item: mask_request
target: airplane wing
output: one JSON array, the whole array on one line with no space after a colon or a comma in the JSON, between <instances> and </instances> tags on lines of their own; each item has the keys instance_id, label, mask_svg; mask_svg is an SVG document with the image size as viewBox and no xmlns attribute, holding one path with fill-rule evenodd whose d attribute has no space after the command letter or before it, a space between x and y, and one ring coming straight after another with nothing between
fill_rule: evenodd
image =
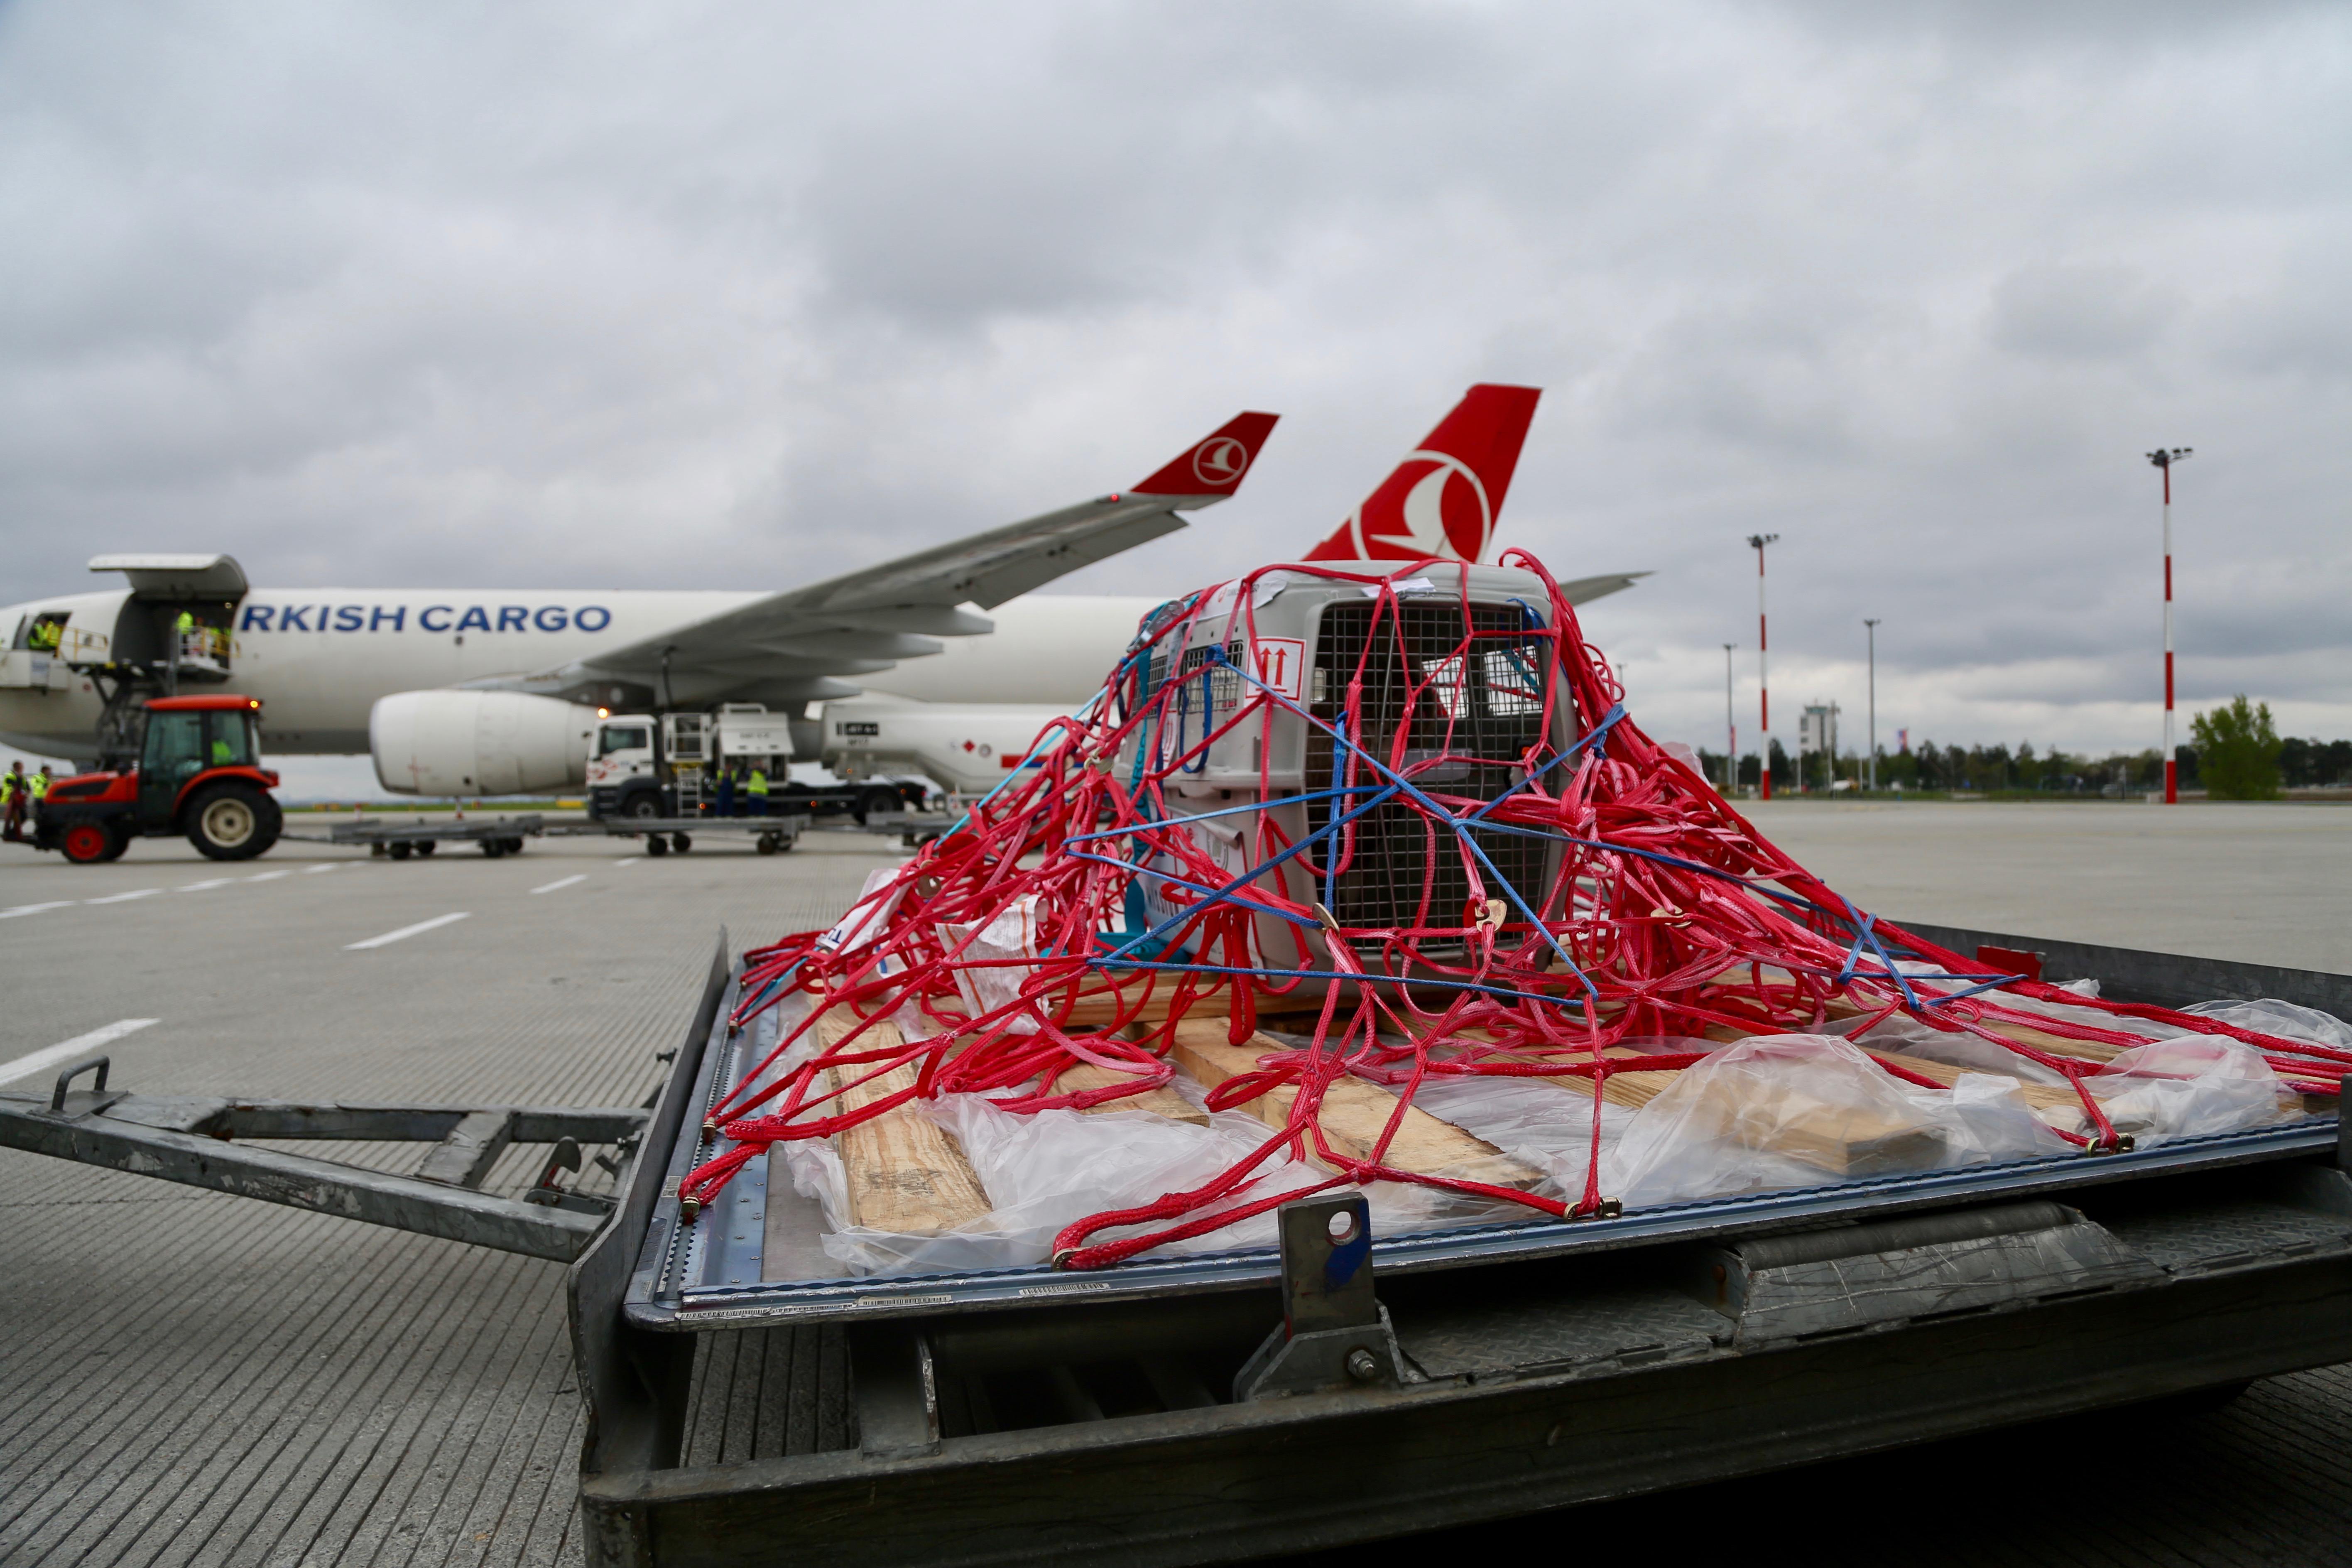
<instances>
[{"instance_id":1,"label":"airplane wing","mask_svg":"<svg viewBox=\"0 0 2352 1568\"><path fill-rule=\"evenodd\" d=\"M1275 415L1244 412L1136 486L807 586L788 590L577 663L521 677L472 682L474 686L562 694L615 680L656 685L665 700L697 700L750 686L793 687L813 699L851 695L857 689L829 678L873 672L940 649L935 637L980 635L993 629L990 620L959 607L967 602L989 608L1079 568L1186 526L1181 513L1214 504L1234 493L1277 420Z\"/></svg>"},{"instance_id":2,"label":"airplane wing","mask_svg":"<svg viewBox=\"0 0 2352 1568\"><path fill-rule=\"evenodd\" d=\"M1563 598L1571 605L1580 605L1633 586L1637 580L1651 574L1647 570L1583 578L1559 584L1559 587Z\"/></svg>"}]
</instances>

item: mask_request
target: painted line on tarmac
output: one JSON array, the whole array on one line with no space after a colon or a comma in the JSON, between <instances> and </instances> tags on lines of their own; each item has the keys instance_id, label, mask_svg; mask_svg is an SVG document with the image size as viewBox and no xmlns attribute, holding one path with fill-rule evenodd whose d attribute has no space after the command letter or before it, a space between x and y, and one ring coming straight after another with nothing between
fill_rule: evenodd
<instances>
[{"instance_id":1,"label":"painted line on tarmac","mask_svg":"<svg viewBox=\"0 0 2352 1568\"><path fill-rule=\"evenodd\" d=\"M264 882L286 878L295 874L289 869L278 869L261 873L241 879L247 882Z\"/></svg>"},{"instance_id":2,"label":"painted line on tarmac","mask_svg":"<svg viewBox=\"0 0 2352 1568\"><path fill-rule=\"evenodd\" d=\"M615 868L630 866L637 863L641 857L630 856L614 862Z\"/></svg>"},{"instance_id":3,"label":"painted line on tarmac","mask_svg":"<svg viewBox=\"0 0 2352 1568\"><path fill-rule=\"evenodd\" d=\"M182 885L175 890L182 891L192 891L205 890L228 885L235 879L230 878L216 878L199 881L195 883Z\"/></svg>"},{"instance_id":4,"label":"painted line on tarmac","mask_svg":"<svg viewBox=\"0 0 2352 1568\"><path fill-rule=\"evenodd\" d=\"M160 893L163 889L135 889L110 896L81 900L85 905L105 905L134 900Z\"/></svg>"},{"instance_id":5,"label":"painted line on tarmac","mask_svg":"<svg viewBox=\"0 0 2352 1568\"><path fill-rule=\"evenodd\" d=\"M396 930L379 936L346 945L345 951L354 951L378 948L468 918L470 911L447 914Z\"/></svg>"},{"instance_id":6,"label":"painted line on tarmac","mask_svg":"<svg viewBox=\"0 0 2352 1568\"><path fill-rule=\"evenodd\" d=\"M77 901L68 900L37 903L13 907L0 910L0 920L31 915L74 905Z\"/></svg>"},{"instance_id":7,"label":"painted line on tarmac","mask_svg":"<svg viewBox=\"0 0 2352 1568\"><path fill-rule=\"evenodd\" d=\"M319 874L337 869L337 863L322 863L307 868L304 874Z\"/></svg>"},{"instance_id":8,"label":"painted line on tarmac","mask_svg":"<svg viewBox=\"0 0 2352 1568\"><path fill-rule=\"evenodd\" d=\"M41 1072L159 1022L152 1018L130 1018L118 1021L93 1031L0 1065L0 1082L5 1082Z\"/></svg>"},{"instance_id":9,"label":"painted line on tarmac","mask_svg":"<svg viewBox=\"0 0 2352 1568\"><path fill-rule=\"evenodd\" d=\"M547 893L577 884L587 879L588 874L583 873L570 876L530 890L534 895Z\"/></svg>"}]
</instances>

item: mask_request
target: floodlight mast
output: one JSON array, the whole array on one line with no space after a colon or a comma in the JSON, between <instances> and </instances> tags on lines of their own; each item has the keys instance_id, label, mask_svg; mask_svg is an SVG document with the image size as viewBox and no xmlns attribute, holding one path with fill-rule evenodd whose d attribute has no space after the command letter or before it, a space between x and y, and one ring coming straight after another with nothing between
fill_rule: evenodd
<instances>
[{"instance_id":1,"label":"floodlight mast","mask_svg":"<svg viewBox=\"0 0 2352 1568\"><path fill-rule=\"evenodd\" d=\"M2170 467L2192 456L2193 448L2185 447L2159 448L2147 454L2148 460L2161 470L2163 478L2163 629L2164 649L2164 734L2163 744L2164 803L2178 804L2177 754L2175 723L2175 671Z\"/></svg>"},{"instance_id":2,"label":"floodlight mast","mask_svg":"<svg viewBox=\"0 0 2352 1568\"><path fill-rule=\"evenodd\" d=\"M1733 653L1737 644L1727 642L1722 646L1726 654L1727 744L1725 799L1731 799L1737 794L1737 735L1734 702Z\"/></svg>"},{"instance_id":3,"label":"floodlight mast","mask_svg":"<svg viewBox=\"0 0 2352 1568\"><path fill-rule=\"evenodd\" d=\"M1759 776L1760 799L1769 802L1773 795L1769 752L1769 645L1765 588L1765 548L1780 539L1779 534L1756 534L1749 536L1748 542L1757 552L1759 587Z\"/></svg>"},{"instance_id":4,"label":"floodlight mast","mask_svg":"<svg viewBox=\"0 0 2352 1568\"><path fill-rule=\"evenodd\" d=\"M1881 618L1864 618L1868 638L1868 738L1869 743L1868 790L1874 794L1877 788L1876 766L1874 676L1874 630Z\"/></svg>"}]
</instances>

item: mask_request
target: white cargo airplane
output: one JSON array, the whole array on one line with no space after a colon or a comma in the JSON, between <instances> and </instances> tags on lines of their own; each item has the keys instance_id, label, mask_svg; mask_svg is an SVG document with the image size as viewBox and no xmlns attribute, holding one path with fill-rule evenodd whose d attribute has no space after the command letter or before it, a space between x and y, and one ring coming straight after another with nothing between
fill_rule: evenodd
<instances>
[{"instance_id":1,"label":"white cargo airplane","mask_svg":"<svg viewBox=\"0 0 2352 1568\"><path fill-rule=\"evenodd\" d=\"M709 709L723 702L758 702L803 721L801 756L823 755L852 773L904 766L965 791L996 782L1045 721L1088 698L1157 599L1024 595L1070 571L1186 526L1180 514L1232 496L1261 451L1276 416L1244 413L1135 487L811 586L782 592L274 590L252 587L229 556L104 555L90 569L127 574L127 589L33 600L0 611L0 627L14 629L0 662L0 742L81 761L100 755L109 698L152 694L158 680L226 686L261 700L266 748L278 754L372 752L380 782L394 792L471 796L580 786L597 737L598 710ZM1486 548L1538 395L1525 388L1478 387L1313 556L1317 558L1476 557ZM1637 574L1580 581L1570 591L1581 600L1626 587Z\"/></svg>"}]
</instances>

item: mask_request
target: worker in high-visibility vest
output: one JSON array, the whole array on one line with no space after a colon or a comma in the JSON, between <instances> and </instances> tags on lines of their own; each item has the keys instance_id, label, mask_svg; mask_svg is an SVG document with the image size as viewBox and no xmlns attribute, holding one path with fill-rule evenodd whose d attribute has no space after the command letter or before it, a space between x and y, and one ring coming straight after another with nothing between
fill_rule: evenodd
<instances>
[{"instance_id":1,"label":"worker in high-visibility vest","mask_svg":"<svg viewBox=\"0 0 2352 1568\"><path fill-rule=\"evenodd\" d=\"M5 822L5 826L0 828L0 837L11 841L21 840L23 821L29 808L30 795L29 781L25 773L23 761L17 760L5 775L0 775L0 822Z\"/></svg>"},{"instance_id":2,"label":"worker in high-visibility vest","mask_svg":"<svg viewBox=\"0 0 2352 1568\"><path fill-rule=\"evenodd\" d=\"M62 623L53 619L43 619L36 622L27 638L28 647L35 652L55 652L59 645Z\"/></svg>"},{"instance_id":3,"label":"worker in high-visibility vest","mask_svg":"<svg viewBox=\"0 0 2352 1568\"><path fill-rule=\"evenodd\" d=\"M28 780L30 799L37 803L45 797L50 782L45 768L37 766Z\"/></svg>"},{"instance_id":4,"label":"worker in high-visibility vest","mask_svg":"<svg viewBox=\"0 0 2352 1568\"><path fill-rule=\"evenodd\" d=\"M762 768L754 763L745 788L750 805L750 815L763 816L769 814L769 783L767 775Z\"/></svg>"}]
</instances>

